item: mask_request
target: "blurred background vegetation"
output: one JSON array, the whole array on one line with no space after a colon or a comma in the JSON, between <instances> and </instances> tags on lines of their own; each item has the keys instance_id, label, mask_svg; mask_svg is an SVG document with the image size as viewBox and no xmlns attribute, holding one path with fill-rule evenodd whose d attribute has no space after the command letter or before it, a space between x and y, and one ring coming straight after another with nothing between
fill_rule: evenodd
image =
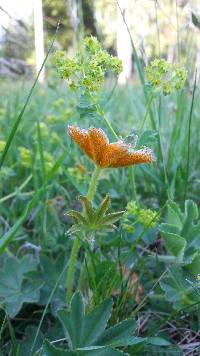
<instances>
[{"instance_id":1,"label":"blurred background vegetation","mask_svg":"<svg viewBox=\"0 0 200 356\"><path fill-rule=\"evenodd\" d=\"M25 6L24 0L12 1L0 0L0 7L1 18L0 23L0 74L21 74L28 72L21 67L23 63L30 74L35 65L35 47L34 34L35 30L34 21L37 27L38 20L34 14L34 4L39 2L42 8L43 26L44 31L41 35L44 39L45 50L47 50L51 39L55 32L59 20L60 26L55 42L56 48L63 49L69 53L73 53L78 42L86 35L90 34L96 36L110 53L123 57L122 51L126 52L125 62L129 62L129 71L131 76L135 71L133 57L130 62L131 51L130 40L124 31L122 17L115 0L40 0L28 1ZM159 55L170 61L179 60L184 64L189 57L191 70L200 66L200 44L199 35L200 24L199 20L200 6L196 0L125 0L119 2L130 30L136 49L144 64L149 60ZM18 67L15 67L15 60L18 60Z\"/></svg>"}]
</instances>

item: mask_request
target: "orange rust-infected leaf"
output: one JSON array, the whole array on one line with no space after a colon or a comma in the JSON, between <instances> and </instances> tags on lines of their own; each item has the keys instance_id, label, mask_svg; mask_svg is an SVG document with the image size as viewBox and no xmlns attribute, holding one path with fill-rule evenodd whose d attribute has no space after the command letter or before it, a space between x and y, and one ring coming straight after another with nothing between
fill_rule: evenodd
<instances>
[{"instance_id":1,"label":"orange rust-infected leaf","mask_svg":"<svg viewBox=\"0 0 200 356\"><path fill-rule=\"evenodd\" d=\"M122 141L121 140L110 144L106 135L102 129L98 128L91 128L87 130L74 126L69 126L68 129L69 134L71 137L79 146L99 167L104 168L115 168L124 167L137 164L146 163L150 163L154 161L153 153L152 153L151 149L147 148L136 150L131 149L130 145L127 144Z\"/></svg>"}]
</instances>

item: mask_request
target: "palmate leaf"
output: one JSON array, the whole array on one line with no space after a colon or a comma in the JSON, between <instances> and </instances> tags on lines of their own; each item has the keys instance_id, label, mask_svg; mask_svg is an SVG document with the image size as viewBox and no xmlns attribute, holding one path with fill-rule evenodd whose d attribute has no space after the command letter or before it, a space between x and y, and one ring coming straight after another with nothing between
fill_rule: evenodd
<instances>
[{"instance_id":1,"label":"palmate leaf","mask_svg":"<svg viewBox=\"0 0 200 356\"><path fill-rule=\"evenodd\" d=\"M107 300L94 309L91 313L85 316L84 313L84 305L81 293L79 292L74 295L72 299L70 311L62 310L58 311L58 316L62 323L67 336L69 342L72 348L82 347L91 345L98 337L102 333L106 326L111 313L112 307L112 300Z\"/></svg>"},{"instance_id":2,"label":"palmate leaf","mask_svg":"<svg viewBox=\"0 0 200 356\"><path fill-rule=\"evenodd\" d=\"M84 305L81 293L77 293L73 296L70 307L70 311L69 311L62 309L58 311L58 316L60 320L61 321L67 337L70 348L76 348L83 345L81 345L83 328L84 328Z\"/></svg>"},{"instance_id":3,"label":"palmate leaf","mask_svg":"<svg viewBox=\"0 0 200 356\"><path fill-rule=\"evenodd\" d=\"M199 255L200 247L200 223L198 209L197 205L191 200L185 200L185 210L183 214L175 202L169 201L168 206L168 216L169 224L161 224L160 227L161 234L165 242L166 247L171 256L175 257L174 261L177 263L182 264L192 273L199 273L198 269L199 267L199 258L196 256Z\"/></svg>"},{"instance_id":4,"label":"palmate leaf","mask_svg":"<svg viewBox=\"0 0 200 356\"><path fill-rule=\"evenodd\" d=\"M45 340L44 344L43 345L43 349L42 356L74 356L78 355L75 353L77 352L69 351L71 350L66 350L59 348L54 347L48 340Z\"/></svg>"},{"instance_id":5,"label":"palmate leaf","mask_svg":"<svg viewBox=\"0 0 200 356\"><path fill-rule=\"evenodd\" d=\"M44 284L41 289L40 294L40 303L44 305L48 302L49 297L63 270L66 263L66 256L64 252L58 255L56 259L47 255L43 253L40 256L40 260L41 272ZM62 277L58 286L51 300L51 307L53 311L59 309L65 305L66 301L66 294L65 289L66 283L67 269Z\"/></svg>"},{"instance_id":6,"label":"palmate leaf","mask_svg":"<svg viewBox=\"0 0 200 356\"><path fill-rule=\"evenodd\" d=\"M129 354L112 348L110 347L98 346L94 346L92 347L88 347L80 349L78 349L78 351L77 356L79 355L84 356L122 356L124 355L129 356Z\"/></svg>"},{"instance_id":7,"label":"palmate leaf","mask_svg":"<svg viewBox=\"0 0 200 356\"><path fill-rule=\"evenodd\" d=\"M112 224L118 221L123 215L125 211L118 211L120 212L112 213L108 214L100 220L100 223L103 225Z\"/></svg>"},{"instance_id":8,"label":"palmate leaf","mask_svg":"<svg viewBox=\"0 0 200 356\"><path fill-rule=\"evenodd\" d=\"M91 201L89 201L86 197L82 196L80 196L79 199L82 205L85 210L86 215L88 220L92 222L93 220L94 215L92 206Z\"/></svg>"},{"instance_id":9,"label":"palmate leaf","mask_svg":"<svg viewBox=\"0 0 200 356\"><path fill-rule=\"evenodd\" d=\"M78 231L82 231L84 233L84 237L88 239L88 235L89 236L93 235L93 233L98 232L99 234L103 234L111 231L115 228L114 223L119 220L124 213L124 211L117 212L106 214L109 206L110 200L109 196L107 196L103 199L101 203L97 209L94 208L88 198L80 195L80 200L82 204L83 208L83 212L78 212L74 210L70 211L66 214L70 216L77 222L68 230L68 234L73 234Z\"/></svg>"},{"instance_id":10,"label":"palmate leaf","mask_svg":"<svg viewBox=\"0 0 200 356\"><path fill-rule=\"evenodd\" d=\"M181 236L185 237L189 244L190 243L195 239L198 237L200 237L200 219L198 222L197 220L199 217L198 208L196 204L191 200L187 200L185 203L185 214L184 219L182 224L182 228L180 232ZM197 223L194 222L197 221Z\"/></svg>"},{"instance_id":11,"label":"palmate leaf","mask_svg":"<svg viewBox=\"0 0 200 356\"><path fill-rule=\"evenodd\" d=\"M70 210L66 215L67 215L73 218L76 222L81 224L85 224L87 223L86 220L83 215L79 212L74 210Z\"/></svg>"},{"instance_id":12,"label":"palmate leaf","mask_svg":"<svg viewBox=\"0 0 200 356\"><path fill-rule=\"evenodd\" d=\"M85 311L83 298L80 292L76 292L73 296L69 310L60 310L58 313L59 318L63 326L67 338L69 350L67 354L65 350L56 348L47 341L44 344L43 350L46 352L41 355L48 356L56 356L65 355L102 356L111 356L130 355L114 348L119 347L124 347L136 345L140 343L165 346L170 344L167 340L157 337L136 337L134 334L136 327L136 322L132 319L125 320L112 327L106 329L107 324L112 312L112 300L108 299L103 302L87 315L85 315Z\"/></svg>"},{"instance_id":13,"label":"palmate leaf","mask_svg":"<svg viewBox=\"0 0 200 356\"><path fill-rule=\"evenodd\" d=\"M129 320L125 320L118 324L110 328L105 330L101 336L96 340L95 344L98 345L107 345L111 346L112 345L118 346L122 346L129 340L134 338L131 338L131 337L135 331L136 327L136 321L132 319L127 319Z\"/></svg>"},{"instance_id":14,"label":"palmate leaf","mask_svg":"<svg viewBox=\"0 0 200 356\"><path fill-rule=\"evenodd\" d=\"M110 204L110 199L109 195L105 195L107 196L104 198L99 206L96 211L95 216L95 220L98 222L104 215L108 209Z\"/></svg>"},{"instance_id":15,"label":"palmate leaf","mask_svg":"<svg viewBox=\"0 0 200 356\"><path fill-rule=\"evenodd\" d=\"M136 326L135 320L126 320L106 330L106 327L112 311L112 300L108 299L103 302L87 315L85 315L83 298L80 292L76 292L72 299L71 306L69 311L61 310L57 313L63 325L70 347L73 351L78 350L78 354L85 355L118 355L125 354L113 349L116 346L124 346L137 343L134 336L132 336L135 330Z\"/></svg>"},{"instance_id":16,"label":"palmate leaf","mask_svg":"<svg viewBox=\"0 0 200 356\"><path fill-rule=\"evenodd\" d=\"M42 356L116 356L129 355L125 353L118 350L115 350L109 347L92 347L80 348L75 351L66 350L59 348L57 348L51 344L47 339L44 343Z\"/></svg>"},{"instance_id":17,"label":"palmate leaf","mask_svg":"<svg viewBox=\"0 0 200 356\"><path fill-rule=\"evenodd\" d=\"M179 235L175 233L174 233L170 231L176 230L175 227L172 226L168 224L161 224L160 228L161 234L165 242L167 249L172 255L176 257L176 262L179 263L183 262L184 254L186 247L187 243L185 239Z\"/></svg>"},{"instance_id":18,"label":"palmate leaf","mask_svg":"<svg viewBox=\"0 0 200 356\"><path fill-rule=\"evenodd\" d=\"M92 312L85 316L84 324L84 328L82 340L82 346L84 346L95 345L96 343L97 338L102 334L106 327L109 319L111 315L112 307L112 301L111 299L107 299L95 308Z\"/></svg>"},{"instance_id":19,"label":"palmate leaf","mask_svg":"<svg viewBox=\"0 0 200 356\"><path fill-rule=\"evenodd\" d=\"M155 131L151 130L147 130L143 132L140 136L137 143L137 146L149 146L155 143L158 139L158 133Z\"/></svg>"},{"instance_id":20,"label":"palmate leaf","mask_svg":"<svg viewBox=\"0 0 200 356\"><path fill-rule=\"evenodd\" d=\"M19 311L24 303L34 303L38 301L40 295L39 291L42 286L43 282L40 280L28 278L26 274L27 273L36 269L37 265L35 260L31 256L27 255L20 260L16 258L12 257L5 260L4 268L1 272L0 285L0 303L5 305L6 309L8 313L11 318L15 316Z\"/></svg>"},{"instance_id":21,"label":"palmate leaf","mask_svg":"<svg viewBox=\"0 0 200 356\"><path fill-rule=\"evenodd\" d=\"M192 262L192 264L191 262L188 266L187 264L187 268L190 272L191 273L196 276L200 273L200 251L199 251L194 258Z\"/></svg>"},{"instance_id":22,"label":"palmate leaf","mask_svg":"<svg viewBox=\"0 0 200 356\"><path fill-rule=\"evenodd\" d=\"M169 270L169 274L160 282L160 285L162 289L165 293L166 300L174 304L175 309L179 310L186 305L191 305L198 301L199 297L196 292L194 288L187 280L184 276L183 271L182 269L173 267Z\"/></svg>"},{"instance_id":23,"label":"palmate leaf","mask_svg":"<svg viewBox=\"0 0 200 356\"><path fill-rule=\"evenodd\" d=\"M169 224L170 224L177 227L180 231L184 217L184 215L181 211L178 205L173 201L169 200L168 205L168 220Z\"/></svg>"}]
</instances>

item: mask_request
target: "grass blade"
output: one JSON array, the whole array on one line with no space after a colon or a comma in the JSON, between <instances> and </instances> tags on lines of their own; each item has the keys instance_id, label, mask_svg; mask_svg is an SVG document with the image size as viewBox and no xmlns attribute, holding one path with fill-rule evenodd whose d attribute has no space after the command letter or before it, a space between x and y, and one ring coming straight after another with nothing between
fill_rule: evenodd
<instances>
[{"instance_id":1,"label":"grass blade","mask_svg":"<svg viewBox=\"0 0 200 356\"><path fill-rule=\"evenodd\" d=\"M42 70L44 66L51 51L56 38L57 33L59 28L59 22L58 25L51 43L44 60L39 71L31 88L28 95L24 105L21 111L16 119L14 124L11 130L3 152L1 157L0 164L0 170L1 168L7 155L7 153L10 147L22 118L28 104L30 100L35 87L37 83Z\"/></svg>"}]
</instances>

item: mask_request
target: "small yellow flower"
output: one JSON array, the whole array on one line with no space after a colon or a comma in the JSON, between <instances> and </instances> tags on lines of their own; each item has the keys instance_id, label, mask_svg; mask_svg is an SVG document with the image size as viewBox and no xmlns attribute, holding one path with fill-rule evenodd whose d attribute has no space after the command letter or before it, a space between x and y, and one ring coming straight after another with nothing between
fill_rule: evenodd
<instances>
[{"instance_id":1,"label":"small yellow flower","mask_svg":"<svg viewBox=\"0 0 200 356\"><path fill-rule=\"evenodd\" d=\"M118 141L110 144L108 138L102 129L98 128L92 128L85 130L75 126L69 126L68 129L69 134L71 137L80 147L86 154L90 158L94 161L96 165L102 168L115 168L124 167L137 164L146 163L150 163L154 161L153 153L150 148L145 148L136 150L132 149L130 145L127 144L122 141Z\"/></svg>"},{"instance_id":2,"label":"small yellow flower","mask_svg":"<svg viewBox=\"0 0 200 356\"><path fill-rule=\"evenodd\" d=\"M199 283L200 281L200 274L198 274L196 278Z\"/></svg>"}]
</instances>

